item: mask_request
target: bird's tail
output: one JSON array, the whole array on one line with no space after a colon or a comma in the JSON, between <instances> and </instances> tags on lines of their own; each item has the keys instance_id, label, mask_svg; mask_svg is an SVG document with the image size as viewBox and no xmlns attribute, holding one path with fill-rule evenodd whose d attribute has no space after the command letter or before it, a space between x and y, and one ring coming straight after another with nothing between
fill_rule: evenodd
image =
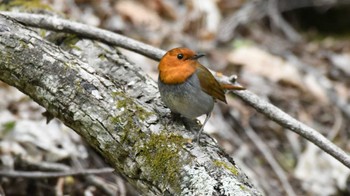
<instances>
[{"instance_id":1,"label":"bird's tail","mask_svg":"<svg viewBox=\"0 0 350 196\"><path fill-rule=\"evenodd\" d=\"M247 89L236 82L234 83L236 84L230 84L220 83L221 87L225 90L244 90Z\"/></svg>"}]
</instances>

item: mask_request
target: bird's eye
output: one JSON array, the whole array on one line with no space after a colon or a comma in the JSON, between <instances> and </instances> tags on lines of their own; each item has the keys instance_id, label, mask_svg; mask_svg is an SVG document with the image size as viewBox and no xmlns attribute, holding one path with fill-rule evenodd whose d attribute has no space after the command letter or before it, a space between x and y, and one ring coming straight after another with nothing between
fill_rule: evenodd
<instances>
[{"instance_id":1,"label":"bird's eye","mask_svg":"<svg viewBox=\"0 0 350 196\"><path fill-rule=\"evenodd\" d=\"M177 58L181 60L183 58L183 54L179 54L178 53Z\"/></svg>"}]
</instances>

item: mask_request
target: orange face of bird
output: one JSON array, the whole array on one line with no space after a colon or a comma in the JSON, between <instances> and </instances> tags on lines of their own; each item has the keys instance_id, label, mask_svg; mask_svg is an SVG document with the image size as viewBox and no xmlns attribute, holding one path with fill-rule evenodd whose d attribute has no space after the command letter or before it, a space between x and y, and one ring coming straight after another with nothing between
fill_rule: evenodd
<instances>
[{"instance_id":1,"label":"orange face of bird","mask_svg":"<svg viewBox=\"0 0 350 196\"><path fill-rule=\"evenodd\" d=\"M193 51L187 48L176 48L167 52L162 58L160 62L158 67L159 73L159 77L162 82L166 84L180 84L185 82L187 78L191 76L195 72L197 67L198 67L197 62L198 64L197 59L203 56L205 55L203 55L197 54Z\"/></svg>"}]
</instances>

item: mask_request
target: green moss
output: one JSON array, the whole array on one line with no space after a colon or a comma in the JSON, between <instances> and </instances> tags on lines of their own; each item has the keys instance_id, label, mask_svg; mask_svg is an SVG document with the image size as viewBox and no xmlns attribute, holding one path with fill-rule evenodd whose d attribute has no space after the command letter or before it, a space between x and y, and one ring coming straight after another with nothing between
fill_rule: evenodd
<instances>
[{"instance_id":1,"label":"green moss","mask_svg":"<svg viewBox=\"0 0 350 196\"><path fill-rule=\"evenodd\" d=\"M104 60L106 60L107 56L106 58L106 54L102 54L104 53L100 54L99 53L98 58L103 61Z\"/></svg>"},{"instance_id":2,"label":"green moss","mask_svg":"<svg viewBox=\"0 0 350 196\"><path fill-rule=\"evenodd\" d=\"M80 80L76 80L75 82L74 80L75 88L79 93L85 92L84 91L84 89L82 85L81 86L81 81ZM64 63L65 69L65 70L68 69L68 68L70 65L66 63Z\"/></svg>"},{"instance_id":3,"label":"green moss","mask_svg":"<svg viewBox=\"0 0 350 196\"><path fill-rule=\"evenodd\" d=\"M4 62L4 64L10 64L12 60L12 58L11 54L5 53L7 52L0 51L0 55L1 59L0 57L0 62Z\"/></svg>"},{"instance_id":4,"label":"green moss","mask_svg":"<svg viewBox=\"0 0 350 196\"><path fill-rule=\"evenodd\" d=\"M134 146L137 156L143 159L142 165L147 169L144 171L146 176L156 183L162 183L167 182L171 187L175 187L175 191L180 191L180 170L186 162L183 162L181 157L182 146L189 140L178 135L170 134L165 131L162 131L158 134L148 134L141 131L141 129L137 123L135 123L133 112L126 111L121 115L112 118L111 121L116 127L122 129L117 133L120 137L120 143L123 145L128 144L128 146ZM125 100L118 102L117 106L126 108L135 103Z\"/></svg>"},{"instance_id":5,"label":"green moss","mask_svg":"<svg viewBox=\"0 0 350 196\"><path fill-rule=\"evenodd\" d=\"M116 92L111 95L115 98L118 97L117 105L116 105L118 109L120 109L124 108L124 110L128 110L125 112L128 113L128 116L133 117L131 116L137 115L141 120L145 120L146 119L151 115L154 113L150 112L149 112L145 110L137 104L135 102L133 99L133 98L128 97L122 92Z\"/></svg>"},{"instance_id":6,"label":"green moss","mask_svg":"<svg viewBox=\"0 0 350 196\"><path fill-rule=\"evenodd\" d=\"M22 48L28 48L28 44L24 41L23 40L19 40L19 42Z\"/></svg>"},{"instance_id":7,"label":"green moss","mask_svg":"<svg viewBox=\"0 0 350 196\"><path fill-rule=\"evenodd\" d=\"M67 62L63 62L63 69L65 72L63 73L68 74L67 71L68 71L72 72L76 70L71 68L75 68L77 66L73 63L75 62L69 61ZM79 85L81 84L80 80L79 82L77 82L75 81L76 84Z\"/></svg>"},{"instance_id":8,"label":"green moss","mask_svg":"<svg viewBox=\"0 0 350 196\"><path fill-rule=\"evenodd\" d=\"M181 157L182 146L188 141L187 139L177 135L167 133L163 131L159 134L151 134L145 143L142 143L142 146L136 146L137 150L141 156L145 159L144 162L145 166L150 170L147 172L151 179L155 180L156 183L161 182L167 182L172 186L170 187L175 187L176 191L180 191L180 171L184 164L186 164Z\"/></svg>"},{"instance_id":9,"label":"green moss","mask_svg":"<svg viewBox=\"0 0 350 196\"><path fill-rule=\"evenodd\" d=\"M130 97L126 96L124 92L114 92L112 96L116 99L116 107L122 112L117 116L112 117L111 121L115 126L116 129L120 129L117 134L120 136L120 143L123 145L127 144L135 148L136 156L142 159L142 163L146 169L144 172L154 183L162 183L167 182L171 187L175 187L176 191L180 191L180 171L184 164L181 157L182 146L189 141L187 139L175 134L170 134L164 130L157 134L151 133L146 133L141 131L141 127L138 120L134 120L136 118L144 120L154 113L147 111L141 107Z\"/></svg>"},{"instance_id":10,"label":"green moss","mask_svg":"<svg viewBox=\"0 0 350 196\"><path fill-rule=\"evenodd\" d=\"M115 99L120 96L123 96L124 93L120 92L112 92L112 96L114 100ZM125 95L124 94L124 96L125 96Z\"/></svg>"},{"instance_id":11,"label":"green moss","mask_svg":"<svg viewBox=\"0 0 350 196\"><path fill-rule=\"evenodd\" d=\"M0 9L1 10L10 10L15 7L22 9L20 10L23 11L29 11L40 10L44 10L53 11L53 9L48 5L41 2L43 1L39 0L13 0L8 3L2 3Z\"/></svg>"},{"instance_id":12,"label":"green moss","mask_svg":"<svg viewBox=\"0 0 350 196\"><path fill-rule=\"evenodd\" d=\"M122 144L128 142L130 142L135 143L136 139L136 138L131 137L136 134L130 134L130 131L134 131L136 132L141 129L140 127L136 125L131 115L122 115L124 114L117 116L111 118L111 122L115 125L115 128L123 131L118 131L118 135L120 136L120 141Z\"/></svg>"},{"instance_id":13,"label":"green moss","mask_svg":"<svg viewBox=\"0 0 350 196\"><path fill-rule=\"evenodd\" d=\"M118 111L122 111L119 115L111 117L111 123L115 125L115 129L121 130L123 131L118 131L118 135L120 136L121 140L120 142L123 143L129 142L133 144L137 141L140 139L138 138L134 138L133 136L137 137L141 137L138 135L143 133L137 132L142 129L141 128L139 121L135 120L135 117L140 119L143 120L147 119L147 118L154 113L150 112L149 112L145 110L137 104L135 102L132 98L126 96L124 92L113 92L112 97L117 100L116 102L116 107L120 110ZM134 131L131 134L130 131Z\"/></svg>"},{"instance_id":14,"label":"green moss","mask_svg":"<svg viewBox=\"0 0 350 196\"><path fill-rule=\"evenodd\" d=\"M1 137L7 134L13 130L16 124L16 122L14 121L11 121L7 122L3 124L2 123Z\"/></svg>"},{"instance_id":15,"label":"green moss","mask_svg":"<svg viewBox=\"0 0 350 196\"><path fill-rule=\"evenodd\" d=\"M41 29L40 28L39 33L42 38L45 38L47 33L47 30L43 29Z\"/></svg>"},{"instance_id":16,"label":"green moss","mask_svg":"<svg viewBox=\"0 0 350 196\"><path fill-rule=\"evenodd\" d=\"M216 160L213 161L214 165L216 165L218 167L222 167L230 171L232 174L237 175L238 175L238 171L235 166L231 165L233 166L231 166L226 163L222 161Z\"/></svg>"},{"instance_id":17,"label":"green moss","mask_svg":"<svg viewBox=\"0 0 350 196\"><path fill-rule=\"evenodd\" d=\"M246 187L241 184L239 186L241 190L245 191L246 189Z\"/></svg>"},{"instance_id":18,"label":"green moss","mask_svg":"<svg viewBox=\"0 0 350 196\"><path fill-rule=\"evenodd\" d=\"M82 49L77 46L76 45L77 42L80 41L79 37L77 35L73 34L72 34L68 36L64 39L64 41L63 42L65 46L70 47L68 48L80 50Z\"/></svg>"}]
</instances>

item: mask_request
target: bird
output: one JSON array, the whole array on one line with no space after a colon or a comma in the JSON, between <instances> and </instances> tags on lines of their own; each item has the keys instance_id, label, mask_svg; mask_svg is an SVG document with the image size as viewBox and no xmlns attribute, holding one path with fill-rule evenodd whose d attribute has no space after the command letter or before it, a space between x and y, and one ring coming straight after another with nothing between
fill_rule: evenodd
<instances>
[{"instance_id":1,"label":"bird","mask_svg":"<svg viewBox=\"0 0 350 196\"><path fill-rule=\"evenodd\" d=\"M201 64L198 59L206 55L204 54L195 52L188 48L181 47L177 48L174 48L165 53L165 54L161 59L158 65L159 76L158 77L158 86L161 98L164 104L170 109L172 113L179 114L188 119L194 119L205 114L206 117L197 135L197 141L199 144L200 136L204 127L211 115L214 105L217 100L227 103L225 95L225 89L238 90L244 90L245 88L239 85L224 84L220 84L206 67Z\"/></svg>"}]
</instances>

